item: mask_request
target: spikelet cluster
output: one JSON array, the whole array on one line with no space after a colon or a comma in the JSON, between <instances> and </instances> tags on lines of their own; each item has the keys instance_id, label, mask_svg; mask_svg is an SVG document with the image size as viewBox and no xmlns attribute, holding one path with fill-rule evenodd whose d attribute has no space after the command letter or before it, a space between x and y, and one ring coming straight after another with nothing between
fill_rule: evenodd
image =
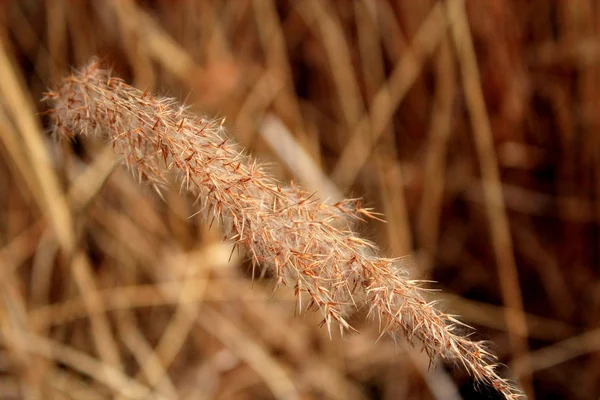
<instances>
[{"instance_id":1,"label":"spikelet cluster","mask_svg":"<svg viewBox=\"0 0 600 400\"><path fill-rule=\"evenodd\" d=\"M371 316L379 320L382 332L403 337L412 343L420 343L432 360L439 358L460 363L478 380L491 385L508 399L522 398L522 392L495 373L495 359L480 342L474 342L457 332L458 321L437 309L424 298L420 282L410 279L398 260L381 257L376 246L360 237L351 229L356 220L374 216L369 210L362 208L359 201L349 200L330 205L324 204L299 187L280 184L263 170L259 164L229 139L221 122L193 115L171 98L159 98L130 86L103 69L94 61L82 70L65 79L57 90L46 94L45 100L50 102L55 134L71 137L77 134L108 137L131 171L140 179L158 187L168 184L167 174L175 174L183 188L197 198L199 210L209 218L217 218L224 227L227 237L247 252L254 266L267 270L276 277L276 284L295 288L299 308L314 308L322 314L324 325L329 329L336 325L343 331L352 329L346 318L358 307L367 307ZM301 291L311 301L303 305Z\"/></svg>"}]
</instances>

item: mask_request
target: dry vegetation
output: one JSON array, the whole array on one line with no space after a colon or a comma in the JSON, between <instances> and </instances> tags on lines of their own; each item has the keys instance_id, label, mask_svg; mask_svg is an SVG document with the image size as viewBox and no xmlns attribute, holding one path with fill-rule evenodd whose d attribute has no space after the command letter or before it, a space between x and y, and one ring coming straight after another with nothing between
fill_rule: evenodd
<instances>
[{"instance_id":1,"label":"dry vegetation","mask_svg":"<svg viewBox=\"0 0 600 400\"><path fill-rule=\"evenodd\" d=\"M478 340L487 339L503 364L499 375L516 380L530 398L592 399L600 396L600 354L597 227L600 166L596 131L600 91L598 9L592 1L461 1L279 1L272 0L102 1L33 0L2 2L0 55L0 398L363 399L502 398L490 385L473 385L470 373L493 384L509 398L512 390L488 371ZM347 230L351 219L373 215L355 202L341 201L352 196L385 215L386 223L373 219L356 226L361 236ZM61 84L73 67L83 68L94 55L133 87L107 75L94 64ZM445 291L425 294L407 276L433 280ZM256 158L270 162L267 168L238 153L223 128ZM460 315L460 320L478 329L451 330L452 317L437 310ZM113 136L112 144L77 136L97 132ZM330 336L334 326L351 327L361 332ZM375 241L389 258L379 258L364 238ZM175 97L193 106L186 110L156 93ZM312 302L321 312L293 316ZM72 140L51 141L52 130ZM121 161L129 166L143 185L131 178ZM432 308L423 298L443 301ZM378 338L382 330L400 334ZM405 339L418 339L413 349ZM431 369L429 356L440 363ZM170 165L178 177L165 172Z\"/></svg>"}]
</instances>

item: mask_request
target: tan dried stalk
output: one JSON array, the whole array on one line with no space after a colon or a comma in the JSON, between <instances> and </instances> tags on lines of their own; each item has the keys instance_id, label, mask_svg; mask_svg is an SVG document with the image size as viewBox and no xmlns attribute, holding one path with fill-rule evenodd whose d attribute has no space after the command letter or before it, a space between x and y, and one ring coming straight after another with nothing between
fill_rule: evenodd
<instances>
[{"instance_id":1,"label":"tan dried stalk","mask_svg":"<svg viewBox=\"0 0 600 400\"><path fill-rule=\"evenodd\" d=\"M441 312L424 299L419 281L409 279L399 260L380 257L376 246L360 237L352 229L353 222L364 217L374 217L370 211L361 207L359 201L348 200L332 205L324 204L298 187L281 185L262 170L261 166L230 141L220 122L196 116L171 98L158 98L134 88L102 69L94 61L81 71L65 79L61 87L44 98L52 104L55 132L64 137L71 137L77 134L107 136L111 139L116 151L124 156L127 165L141 181L148 181L157 187L168 183L165 174L174 172L181 182L182 188L196 196L204 216L221 220L228 238L248 252L254 266L267 269L277 278L277 286L283 284L295 288L299 308L303 308L301 292L307 293L311 301L306 307L320 310L328 330L336 322L342 331L352 329L345 318L359 307L367 305L370 315L379 319L383 332L403 336L410 342L420 341L431 359L441 358L460 363L479 381L488 383L509 399L524 397L521 391L495 373L495 357L486 350L483 343L471 341L457 332L458 321L452 316Z\"/></svg>"}]
</instances>

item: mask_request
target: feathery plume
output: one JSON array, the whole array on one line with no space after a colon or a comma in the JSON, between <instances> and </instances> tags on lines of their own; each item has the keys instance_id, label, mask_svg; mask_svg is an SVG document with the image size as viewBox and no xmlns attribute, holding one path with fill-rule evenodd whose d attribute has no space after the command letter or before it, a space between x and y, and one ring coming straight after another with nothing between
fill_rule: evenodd
<instances>
[{"instance_id":1,"label":"feathery plume","mask_svg":"<svg viewBox=\"0 0 600 400\"><path fill-rule=\"evenodd\" d=\"M51 103L55 133L63 137L72 137L77 134L108 137L129 168L140 181L146 181L158 188L167 184L166 174L174 172L183 189L196 197L200 210L207 218L221 221L228 238L245 249L255 267L267 269L275 276L276 286L285 285L295 288L299 308L319 310L328 331L337 324L341 331L353 330L346 318L359 307L366 306L371 316L379 320L382 332L402 336L412 343L419 342L432 360L439 358L460 363L479 381L488 383L508 399L523 398L521 391L495 372L495 357L487 351L483 343L470 340L456 331L459 323L453 316L441 312L423 297L422 283L408 277L399 260L381 257L375 245L357 235L353 230L354 221L375 215L369 210L361 207L360 200L347 200L331 205L321 203L316 197L296 186L281 184L267 174L255 160L245 154L226 134L222 122L194 115L173 99L155 96L132 87L99 67L96 61L66 79L56 91L48 93L44 99ZM309 304L301 304L301 292L308 294Z\"/></svg>"}]
</instances>

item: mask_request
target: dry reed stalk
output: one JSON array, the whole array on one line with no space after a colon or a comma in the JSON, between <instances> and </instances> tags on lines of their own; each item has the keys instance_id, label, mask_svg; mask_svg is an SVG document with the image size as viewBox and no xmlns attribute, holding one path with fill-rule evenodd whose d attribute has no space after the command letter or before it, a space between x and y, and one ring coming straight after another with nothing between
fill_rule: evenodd
<instances>
[{"instance_id":1,"label":"dry reed stalk","mask_svg":"<svg viewBox=\"0 0 600 400\"><path fill-rule=\"evenodd\" d=\"M182 188L196 196L201 211L207 218L220 220L228 238L247 251L254 266L270 270L277 279L276 286L283 284L295 288L299 309L319 309L330 333L333 323L338 323L341 332L353 329L345 318L359 307L368 306L370 315L379 319L382 333L401 335L411 342L420 341L431 359L441 358L461 364L479 381L488 383L509 400L525 397L521 391L495 372L495 357L487 351L483 343L472 341L457 332L460 323L452 316L438 310L424 299L421 282L409 278L400 260L381 257L376 246L360 237L351 228L356 219L376 217L370 210L361 207L358 200L345 200L332 205L325 204L296 186L283 186L263 171L260 165L229 140L221 122L196 116L171 98L158 98L134 88L100 68L96 60L64 80L63 85L43 98L52 104L55 133L63 137L72 137L77 134L109 136L116 151L124 156L125 162L140 181L147 181L155 187L168 184L167 173L173 173L181 182ZM309 294L310 303L303 308L301 293Z\"/></svg>"}]
</instances>

